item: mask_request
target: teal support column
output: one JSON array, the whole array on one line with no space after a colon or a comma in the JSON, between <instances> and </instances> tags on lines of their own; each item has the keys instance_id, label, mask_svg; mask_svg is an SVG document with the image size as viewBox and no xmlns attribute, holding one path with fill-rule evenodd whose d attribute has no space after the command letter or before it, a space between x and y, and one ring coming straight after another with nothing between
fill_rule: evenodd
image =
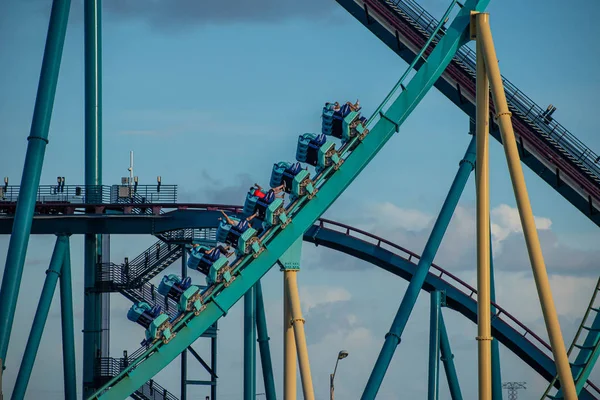
<instances>
[{"instance_id":1,"label":"teal support column","mask_svg":"<svg viewBox=\"0 0 600 400\"><path fill-rule=\"evenodd\" d=\"M65 400L77 400L77 395L76 364L75 345L73 311L72 286L71 270L70 250L69 240L67 237L60 279L61 318L62 330L63 362Z\"/></svg>"},{"instance_id":2,"label":"teal support column","mask_svg":"<svg viewBox=\"0 0 600 400\"><path fill-rule=\"evenodd\" d=\"M256 327L255 306L256 302L255 297L255 287L253 287L244 294L244 400L254 400L256 397Z\"/></svg>"},{"instance_id":3,"label":"teal support column","mask_svg":"<svg viewBox=\"0 0 600 400\"><path fill-rule=\"evenodd\" d=\"M187 400L187 349L181 353L180 393L180 400ZM185 279L187 276L187 250L185 245L181 245L182 255L182 260L181 269L182 279Z\"/></svg>"},{"instance_id":4,"label":"teal support column","mask_svg":"<svg viewBox=\"0 0 600 400\"><path fill-rule=\"evenodd\" d=\"M452 400L463 400L459 382L454 362L454 356L452 353L448 336L443 317L443 313L440 313L440 341L441 359L443 363L450 392Z\"/></svg>"},{"instance_id":5,"label":"teal support column","mask_svg":"<svg viewBox=\"0 0 600 400\"><path fill-rule=\"evenodd\" d=\"M102 116L101 41L101 0L84 0L84 39L85 61L85 169L86 203L102 203ZM84 238L84 278L85 294L84 299L83 394L86 398L94 392L95 384L94 368L97 356L102 350L102 294L92 290L96 283L96 267L102 256L102 235L88 234Z\"/></svg>"},{"instance_id":6,"label":"teal support column","mask_svg":"<svg viewBox=\"0 0 600 400\"><path fill-rule=\"evenodd\" d=\"M430 315L430 329L429 352L428 389L428 400L438 400L439 396L439 368L440 330L439 323L440 319L441 297L441 293L437 290L431 292Z\"/></svg>"},{"instance_id":7,"label":"teal support column","mask_svg":"<svg viewBox=\"0 0 600 400\"><path fill-rule=\"evenodd\" d=\"M7 353L27 250L34 210L46 146L48 142L48 135L67 26L71 0L54 0L52 6L35 105L21 181L12 231L10 238L0 293L0 355L4 367Z\"/></svg>"},{"instance_id":8,"label":"teal support column","mask_svg":"<svg viewBox=\"0 0 600 400\"><path fill-rule=\"evenodd\" d=\"M500 360L499 349L499 341L494 337L491 344L492 360L492 400L502 400L503 397ZM493 253L491 231L490 227L490 299L492 303L495 303L495 285L493 261ZM498 310L493 306L491 306L491 312L493 316Z\"/></svg>"},{"instance_id":9,"label":"teal support column","mask_svg":"<svg viewBox=\"0 0 600 400\"><path fill-rule=\"evenodd\" d=\"M65 255L65 251L69 239L65 236L58 236L55 245L50 264L43 287L29 337L27 342L22 361L12 395L12 399L17 400L24 399L28 383L30 378L43 332L56 287Z\"/></svg>"},{"instance_id":10,"label":"teal support column","mask_svg":"<svg viewBox=\"0 0 600 400\"><path fill-rule=\"evenodd\" d=\"M211 339L211 368L214 374L211 379L211 396L210 400L217 400L217 342L218 322L214 322L215 335Z\"/></svg>"},{"instance_id":11,"label":"teal support column","mask_svg":"<svg viewBox=\"0 0 600 400\"><path fill-rule=\"evenodd\" d=\"M374 400L396 349L401 340L401 336L414 306L427 275L431 264L438 250L449 223L475 163L475 136L473 136L462 160L459 164L459 168L430 235L418 264L414 275L409 284L389 331L386 335L384 344L369 379L361 399L366 400Z\"/></svg>"},{"instance_id":12,"label":"teal support column","mask_svg":"<svg viewBox=\"0 0 600 400\"><path fill-rule=\"evenodd\" d=\"M276 395L272 363L269 344L269 339L263 297L261 283L259 280L255 285L256 297L256 322L262 369L266 398L268 400L276 400Z\"/></svg>"}]
</instances>

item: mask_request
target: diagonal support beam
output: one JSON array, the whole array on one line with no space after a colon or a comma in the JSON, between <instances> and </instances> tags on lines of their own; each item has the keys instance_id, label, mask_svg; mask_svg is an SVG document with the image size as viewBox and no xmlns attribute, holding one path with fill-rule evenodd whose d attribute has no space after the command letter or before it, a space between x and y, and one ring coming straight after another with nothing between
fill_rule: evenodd
<instances>
[{"instance_id":1,"label":"diagonal support beam","mask_svg":"<svg viewBox=\"0 0 600 400\"><path fill-rule=\"evenodd\" d=\"M258 281L255 286L256 294L256 319L258 339L257 338L259 345L265 392L267 400L276 400L276 395L270 349L269 344L269 340L263 296L262 290L261 281Z\"/></svg>"},{"instance_id":2,"label":"diagonal support beam","mask_svg":"<svg viewBox=\"0 0 600 400\"><path fill-rule=\"evenodd\" d=\"M0 359L5 363L8 349L27 250L36 200L36 193L38 189L46 146L48 142L48 135L65 38L70 7L70 0L54 0L52 7L36 100L23 171L12 232L10 238L0 295Z\"/></svg>"},{"instance_id":3,"label":"diagonal support beam","mask_svg":"<svg viewBox=\"0 0 600 400\"><path fill-rule=\"evenodd\" d=\"M457 374L454 362L454 356L452 352L448 335L443 317L443 312L440 312L440 341L441 361L443 362L447 380L452 400L461 400L463 399Z\"/></svg>"},{"instance_id":4,"label":"diagonal support beam","mask_svg":"<svg viewBox=\"0 0 600 400\"><path fill-rule=\"evenodd\" d=\"M372 372L362 397L363 400L374 399L381 384L396 348L401 340L401 336L426 278L431 264L438 250L449 223L455 210L468 179L475 165L475 137L473 137L465 154L439 214L418 264L414 276L411 280L387 335L383 346Z\"/></svg>"},{"instance_id":5,"label":"diagonal support beam","mask_svg":"<svg viewBox=\"0 0 600 400\"><path fill-rule=\"evenodd\" d=\"M206 370L213 378L218 378L218 377L212 369L203 359L190 345L188 349L190 352L194 357Z\"/></svg>"},{"instance_id":6,"label":"diagonal support beam","mask_svg":"<svg viewBox=\"0 0 600 400\"><path fill-rule=\"evenodd\" d=\"M54 294L57 282L59 278L68 242L68 237L64 236L59 236L56 241L49 268L46 272L46 277L30 333L23 356L23 358L12 395L12 399L16 400L25 398L26 391L39 347L43 332Z\"/></svg>"},{"instance_id":7,"label":"diagonal support beam","mask_svg":"<svg viewBox=\"0 0 600 400\"><path fill-rule=\"evenodd\" d=\"M65 400L76 400L77 396L76 361L73 311L72 288L71 267L70 246L68 237L64 253L64 258L60 278L60 287L61 316L62 334L63 360L64 380Z\"/></svg>"},{"instance_id":8,"label":"diagonal support beam","mask_svg":"<svg viewBox=\"0 0 600 400\"><path fill-rule=\"evenodd\" d=\"M482 53L485 64L485 71L490 83L492 96L497 114L495 118L500 128L507 162L531 264L544 318L557 368L559 378L566 400L577 400L577 394L554 302L530 202L520 161L514 131L501 77L487 13L474 13L473 18L475 27L478 49ZM479 304L489 301L489 297L485 298L479 297ZM480 394L480 400L491 398L491 387L488 396L483 399ZM486 321L486 331L490 330L489 321Z\"/></svg>"}]
</instances>

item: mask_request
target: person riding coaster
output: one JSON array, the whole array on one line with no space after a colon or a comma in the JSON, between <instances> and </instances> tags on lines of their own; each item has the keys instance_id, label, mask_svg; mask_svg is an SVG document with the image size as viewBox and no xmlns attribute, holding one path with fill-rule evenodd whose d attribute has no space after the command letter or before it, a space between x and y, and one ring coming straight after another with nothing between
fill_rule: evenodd
<instances>
[{"instance_id":1,"label":"person riding coaster","mask_svg":"<svg viewBox=\"0 0 600 400\"><path fill-rule=\"evenodd\" d=\"M235 247L237 256L243 256L252 253L255 259L264 249L259 239L257 230L252 227L249 222L253 219L258 216L258 212L254 212L251 216L241 219L229 216L221 210L224 218L219 218L220 223L217 232L217 241L223 242Z\"/></svg>"},{"instance_id":2,"label":"person riding coaster","mask_svg":"<svg viewBox=\"0 0 600 400\"><path fill-rule=\"evenodd\" d=\"M292 202L306 194L310 200L315 195L317 191L312 180L310 178L310 174L307 168L303 170L300 163L279 162L274 164L271 177L271 186L275 186L280 184L285 183L285 191L290 194L290 199Z\"/></svg>"},{"instance_id":3,"label":"person riding coaster","mask_svg":"<svg viewBox=\"0 0 600 400\"><path fill-rule=\"evenodd\" d=\"M187 264L188 268L198 271L206 275L206 281L209 286L216 282L224 281L226 286L233 280L231 275L228 257L234 254L234 252L227 253L231 247L228 246L224 247L220 245L211 248L197 244L193 244L189 256Z\"/></svg>"},{"instance_id":4,"label":"person riding coaster","mask_svg":"<svg viewBox=\"0 0 600 400\"><path fill-rule=\"evenodd\" d=\"M244 208L243 215L254 215L257 219L262 221L262 225L263 231L272 226L280 224L284 228L288 225L289 219L285 212L283 199L285 195L285 183L272 188L265 193L261 187L255 183L255 186L251 187L246 197Z\"/></svg>"},{"instance_id":5,"label":"person riding coaster","mask_svg":"<svg viewBox=\"0 0 600 400\"><path fill-rule=\"evenodd\" d=\"M202 303L201 297L202 293L199 287L191 284L191 278L187 277L183 279L177 275L171 274L167 276L163 276L158 288L158 292L166 298L171 298L177 303L179 312L182 313L193 311L195 315L199 315L201 311L203 311L205 307Z\"/></svg>"},{"instance_id":6,"label":"person riding coaster","mask_svg":"<svg viewBox=\"0 0 600 400\"><path fill-rule=\"evenodd\" d=\"M342 139L343 144L356 136L362 141L368 132L366 128L367 119L359 114L361 109L358 99L353 105L350 101L340 107L339 103L326 103L323 108L322 117L322 133L331 136Z\"/></svg>"},{"instance_id":7,"label":"person riding coaster","mask_svg":"<svg viewBox=\"0 0 600 400\"><path fill-rule=\"evenodd\" d=\"M167 314L161 312L161 306L156 306L152 307L147 303L142 301L132 305L127 314L127 318L131 321L137 323L145 328L145 340L140 343L143 345L149 345L161 339L166 345L176 334L172 331L172 327Z\"/></svg>"},{"instance_id":8,"label":"person riding coaster","mask_svg":"<svg viewBox=\"0 0 600 400\"><path fill-rule=\"evenodd\" d=\"M299 136L297 148L296 159L299 162L306 163L315 167L316 173L319 174L322 170L331 165L334 165L335 170L339 168L343 161L335 148L335 143L332 141L327 141L327 138L325 134L306 133Z\"/></svg>"}]
</instances>

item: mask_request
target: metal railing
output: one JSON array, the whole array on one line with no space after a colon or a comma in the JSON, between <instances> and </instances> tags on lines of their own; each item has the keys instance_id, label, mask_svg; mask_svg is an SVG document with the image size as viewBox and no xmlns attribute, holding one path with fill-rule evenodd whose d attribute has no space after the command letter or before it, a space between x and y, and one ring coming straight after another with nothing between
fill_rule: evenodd
<instances>
[{"instance_id":1,"label":"metal railing","mask_svg":"<svg viewBox=\"0 0 600 400\"><path fill-rule=\"evenodd\" d=\"M75 204L96 203L110 203L110 186L89 186L67 185L62 186L56 185L39 185L36 196L36 202L41 203L71 203ZM0 201L11 202L17 203L20 191L20 186L10 186L2 186Z\"/></svg>"},{"instance_id":2,"label":"metal railing","mask_svg":"<svg viewBox=\"0 0 600 400\"><path fill-rule=\"evenodd\" d=\"M98 358L96 361L96 371L95 375L103 379L109 379L119 374L122 370L126 368L128 360L132 357L121 358L120 359L108 357ZM151 379L138 389L136 390L135 394L144 399L155 400L178 400L177 397Z\"/></svg>"},{"instance_id":3,"label":"metal railing","mask_svg":"<svg viewBox=\"0 0 600 400\"><path fill-rule=\"evenodd\" d=\"M62 203L83 204L87 203L96 204L125 204L129 203L134 204L171 203L177 203L177 185L133 185L129 186L125 185L114 185L110 186L106 185L95 186L75 185L60 185L40 185L37 191L36 202L41 203ZM20 191L20 186L14 185L2 185L0 188L0 202L17 202Z\"/></svg>"},{"instance_id":4,"label":"metal railing","mask_svg":"<svg viewBox=\"0 0 600 400\"><path fill-rule=\"evenodd\" d=\"M207 228L197 229L187 228L155 234L163 241L167 243L180 244L195 242L205 242L210 243L216 241L217 228Z\"/></svg>"},{"instance_id":5,"label":"metal railing","mask_svg":"<svg viewBox=\"0 0 600 400\"><path fill-rule=\"evenodd\" d=\"M532 127L537 134L548 144L558 151L560 155L566 158L579 167L580 171L598 186L600 182L600 157L554 119L546 117L545 111L507 79L502 77L508 103L511 108L518 113L521 118ZM396 11L402 13L408 17L428 36L434 33L438 21L413 0L381 0ZM474 78L476 69L476 54L469 46L463 46L457 52L454 59L462 64L469 74ZM440 30L433 42L436 43L444 34L444 30Z\"/></svg>"},{"instance_id":6,"label":"metal railing","mask_svg":"<svg viewBox=\"0 0 600 400\"><path fill-rule=\"evenodd\" d=\"M139 287L151 279L174 262L177 258L181 257L180 245L165 243L159 240L142 253L132 260L126 260L123 264L107 263L99 263L97 266L98 278L97 280L101 286L105 282L112 282L112 289L125 288L132 288Z\"/></svg>"},{"instance_id":7,"label":"metal railing","mask_svg":"<svg viewBox=\"0 0 600 400\"><path fill-rule=\"evenodd\" d=\"M353 238L379 247L391 252L395 255L404 259L416 265L421 256L409 250L390 241L370 233L345 224L325 219L319 219L319 227L342 233ZM492 302L491 305L496 308L493 317L500 319L533 345L553 360L553 357L550 345L527 327L515 317L500 306ZM476 301L477 294L477 290L470 285L451 273L432 263L430 269L430 273L461 292ZM600 389L588 380L587 385L600 395ZM332 227L339 228L334 230Z\"/></svg>"}]
</instances>

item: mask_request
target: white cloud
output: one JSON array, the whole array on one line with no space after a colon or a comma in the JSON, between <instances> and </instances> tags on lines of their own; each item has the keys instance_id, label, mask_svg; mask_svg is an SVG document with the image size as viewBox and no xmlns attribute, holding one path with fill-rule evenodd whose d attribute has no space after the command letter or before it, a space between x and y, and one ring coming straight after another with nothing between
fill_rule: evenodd
<instances>
[{"instance_id":1,"label":"white cloud","mask_svg":"<svg viewBox=\"0 0 600 400\"><path fill-rule=\"evenodd\" d=\"M332 303L346 301L350 300L351 296L349 292L344 288L321 285L322 286L303 286L299 287L299 294L303 312L308 312L313 308L317 306Z\"/></svg>"}]
</instances>

